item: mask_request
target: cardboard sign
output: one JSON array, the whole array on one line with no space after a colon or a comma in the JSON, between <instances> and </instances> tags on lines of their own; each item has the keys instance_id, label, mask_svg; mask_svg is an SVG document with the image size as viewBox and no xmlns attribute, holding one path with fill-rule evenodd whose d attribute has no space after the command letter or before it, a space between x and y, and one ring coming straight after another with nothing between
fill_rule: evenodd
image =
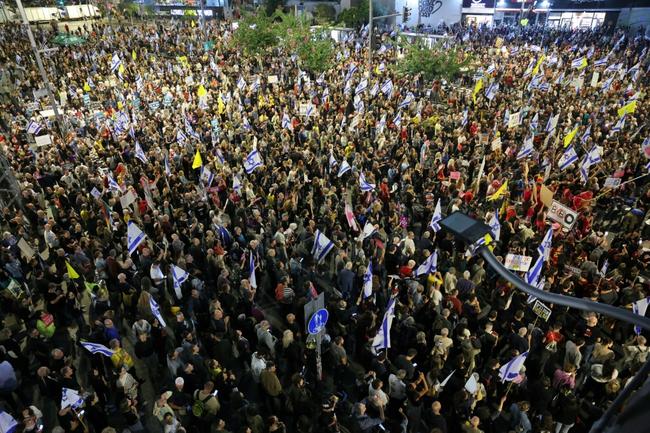
<instances>
[{"instance_id":1,"label":"cardboard sign","mask_svg":"<svg viewBox=\"0 0 650 433\"><path fill-rule=\"evenodd\" d=\"M518 126L520 122L520 120L521 112L517 112L509 115L508 124L508 128L513 128Z\"/></svg>"},{"instance_id":2,"label":"cardboard sign","mask_svg":"<svg viewBox=\"0 0 650 433\"><path fill-rule=\"evenodd\" d=\"M35 254L35 252L31 246L26 242L24 238L21 237L17 243L18 247L20 248L21 254L25 259L30 260Z\"/></svg>"},{"instance_id":3,"label":"cardboard sign","mask_svg":"<svg viewBox=\"0 0 650 433\"><path fill-rule=\"evenodd\" d=\"M491 150L494 151L500 151L501 149L501 139L498 137L494 139L491 144Z\"/></svg>"},{"instance_id":4,"label":"cardboard sign","mask_svg":"<svg viewBox=\"0 0 650 433\"><path fill-rule=\"evenodd\" d=\"M454 172L450 172L450 179L455 180L456 180L460 179L461 173L458 171L452 171Z\"/></svg>"},{"instance_id":5,"label":"cardboard sign","mask_svg":"<svg viewBox=\"0 0 650 433\"><path fill-rule=\"evenodd\" d=\"M505 260L505 267L510 270L522 272L527 272L529 269L532 261L532 257L528 256L512 254L507 254Z\"/></svg>"},{"instance_id":6,"label":"cardboard sign","mask_svg":"<svg viewBox=\"0 0 650 433\"><path fill-rule=\"evenodd\" d=\"M617 188L621 183L621 178L615 177L608 177L605 182L603 186L603 188Z\"/></svg>"},{"instance_id":7,"label":"cardboard sign","mask_svg":"<svg viewBox=\"0 0 650 433\"><path fill-rule=\"evenodd\" d=\"M591 79L590 86L592 87L596 87L598 86L599 78L600 75L599 72L594 72Z\"/></svg>"},{"instance_id":8,"label":"cardboard sign","mask_svg":"<svg viewBox=\"0 0 650 433\"><path fill-rule=\"evenodd\" d=\"M536 300L532 308L533 311L537 316L545 321L548 321L552 312L550 308L540 301Z\"/></svg>"},{"instance_id":9,"label":"cardboard sign","mask_svg":"<svg viewBox=\"0 0 650 433\"><path fill-rule=\"evenodd\" d=\"M278 77L277 75L269 75L267 79L267 83L270 84L275 84L279 82Z\"/></svg>"},{"instance_id":10,"label":"cardboard sign","mask_svg":"<svg viewBox=\"0 0 650 433\"><path fill-rule=\"evenodd\" d=\"M51 136L48 134L44 135L35 137L35 141L37 146L40 147L48 145L52 143Z\"/></svg>"},{"instance_id":11,"label":"cardboard sign","mask_svg":"<svg viewBox=\"0 0 650 433\"><path fill-rule=\"evenodd\" d=\"M120 202L122 206L122 208L127 208L128 206L136 201L136 197L132 190L128 190L127 193L120 197Z\"/></svg>"},{"instance_id":12,"label":"cardboard sign","mask_svg":"<svg viewBox=\"0 0 650 433\"><path fill-rule=\"evenodd\" d=\"M567 229L571 230L577 220L578 213L571 209L554 200L551 206L547 215L548 218L563 225Z\"/></svg>"},{"instance_id":13,"label":"cardboard sign","mask_svg":"<svg viewBox=\"0 0 650 433\"><path fill-rule=\"evenodd\" d=\"M548 188L544 185L542 185L540 189L540 200L545 206L550 207L552 206L553 198L554 193Z\"/></svg>"}]
</instances>

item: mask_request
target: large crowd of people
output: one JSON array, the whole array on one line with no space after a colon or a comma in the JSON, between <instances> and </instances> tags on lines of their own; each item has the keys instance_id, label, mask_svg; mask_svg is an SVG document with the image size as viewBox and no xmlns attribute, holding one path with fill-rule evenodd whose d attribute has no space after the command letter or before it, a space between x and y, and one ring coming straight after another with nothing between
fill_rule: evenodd
<instances>
[{"instance_id":1,"label":"large crowd of people","mask_svg":"<svg viewBox=\"0 0 650 433\"><path fill-rule=\"evenodd\" d=\"M0 425L5 432L227 432L574 433L587 431L647 359L646 331L601 315L536 302L499 277L474 251L439 226L440 218L459 210L491 226L488 246L521 277L544 290L597 301L646 314L650 259L650 193L648 189L648 38L623 29L561 30L530 26L515 28L448 28L445 43L472 59L468 72L455 79L428 81L421 76L404 76L394 67L402 49L398 32L382 32L370 66L362 28L336 43L336 59L322 75L302 69L296 55L277 49L262 58L249 58L229 42L231 23L207 22L204 28L185 22L84 25L73 31L87 42L42 53L62 114L61 123L45 111L49 104L24 28L5 25L0 32L3 84L0 95L0 141L20 189L20 198L2 210L0 372ZM316 338L305 327L305 305L322 297L330 318ZM52 39L53 29L33 29L38 44ZM558 207L576 218L557 218Z\"/></svg>"}]
</instances>

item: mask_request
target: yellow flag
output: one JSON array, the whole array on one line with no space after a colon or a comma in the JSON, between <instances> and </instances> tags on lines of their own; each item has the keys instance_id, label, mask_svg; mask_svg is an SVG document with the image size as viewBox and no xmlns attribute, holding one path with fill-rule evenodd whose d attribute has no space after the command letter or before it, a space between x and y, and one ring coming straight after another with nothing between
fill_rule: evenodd
<instances>
[{"instance_id":1,"label":"yellow flag","mask_svg":"<svg viewBox=\"0 0 650 433\"><path fill-rule=\"evenodd\" d=\"M124 68L123 64L120 64L118 68L118 71L120 75L124 73L125 72L125 68Z\"/></svg>"},{"instance_id":2,"label":"yellow flag","mask_svg":"<svg viewBox=\"0 0 650 433\"><path fill-rule=\"evenodd\" d=\"M484 237L484 241L486 246L487 246L490 251L493 251L494 247L493 239L489 232Z\"/></svg>"},{"instance_id":3,"label":"yellow flag","mask_svg":"<svg viewBox=\"0 0 650 433\"><path fill-rule=\"evenodd\" d=\"M529 19L525 18L527 19L522 19L520 20L520 24L524 27L528 25L529 21Z\"/></svg>"},{"instance_id":4,"label":"yellow flag","mask_svg":"<svg viewBox=\"0 0 650 433\"><path fill-rule=\"evenodd\" d=\"M508 185L507 179L503 184L492 196L488 197L488 201L493 201L499 199L506 191L507 193L507 183Z\"/></svg>"},{"instance_id":5,"label":"yellow flag","mask_svg":"<svg viewBox=\"0 0 650 433\"><path fill-rule=\"evenodd\" d=\"M588 62L586 58L587 57L583 57L580 66L576 69L580 70L583 69L588 66Z\"/></svg>"},{"instance_id":6,"label":"yellow flag","mask_svg":"<svg viewBox=\"0 0 650 433\"><path fill-rule=\"evenodd\" d=\"M192 19L191 23L191 27L194 28L195 27L195 23Z\"/></svg>"},{"instance_id":7,"label":"yellow flag","mask_svg":"<svg viewBox=\"0 0 650 433\"><path fill-rule=\"evenodd\" d=\"M217 103L218 107L218 112L219 114L223 114L225 111L225 105L223 99L221 95L219 95Z\"/></svg>"},{"instance_id":8,"label":"yellow flag","mask_svg":"<svg viewBox=\"0 0 650 433\"><path fill-rule=\"evenodd\" d=\"M476 103L476 97L477 95L483 87L483 80L482 78L478 80L476 84L472 95L473 99L473 102Z\"/></svg>"},{"instance_id":9,"label":"yellow flag","mask_svg":"<svg viewBox=\"0 0 650 433\"><path fill-rule=\"evenodd\" d=\"M207 91L203 85L200 85L197 92L198 97L204 97L207 95Z\"/></svg>"},{"instance_id":10,"label":"yellow flag","mask_svg":"<svg viewBox=\"0 0 650 433\"><path fill-rule=\"evenodd\" d=\"M83 87L83 90L86 92L90 92L91 90L91 89L88 83L86 82Z\"/></svg>"},{"instance_id":11,"label":"yellow flag","mask_svg":"<svg viewBox=\"0 0 650 433\"><path fill-rule=\"evenodd\" d=\"M192 169L200 168L202 165L202 159L199 151L198 148L194 158L192 166Z\"/></svg>"},{"instance_id":12,"label":"yellow flag","mask_svg":"<svg viewBox=\"0 0 650 433\"><path fill-rule=\"evenodd\" d=\"M188 60L186 56L180 56L176 59L184 66L188 66L189 65Z\"/></svg>"},{"instance_id":13,"label":"yellow flag","mask_svg":"<svg viewBox=\"0 0 650 433\"><path fill-rule=\"evenodd\" d=\"M564 147L565 147L569 146L576 135L578 131L579 126L577 126L565 136L563 141Z\"/></svg>"},{"instance_id":14,"label":"yellow flag","mask_svg":"<svg viewBox=\"0 0 650 433\"><path fill-rule=\"evenodd\" d=\"M68 276L72 279L77 279L81 277L79 275L66 259L66 267Z\"/></svg>"},{"instance_id":15,"label":"yellow flag","mask_svg":"<svg viewBox=\"0 0 650 433\"><path fill-rule=\"evenodd\" d=\"M618 109L618 116L621 117L625 114L630 113L634 113L636 108L637 102L637 100L633 100L633 101L628 103L622 107Z\"/></svg>"},{"instance_id":16,"label":"yellow flag","mask_svg":"<svg viewBox=\"0 0 650 433\"><path fill-rule=\"evenodd\" d=\"M123 103L120 101L118 101L117 104L118 109L121 110L123 107Z\"/></svg>"},{"instance_id":17,"label":"yellow flag","mask_svg":"<svg viewBox=\"0 0 650 433\"><path fill-rule=\"evenodd\" d=\"M136 61L137 59L137 55L135 49L133 49L131 54L133 61Z\"/></svg>"},{"instance_id":18,"label":"yellow flag","mask_svg":"<svg viewBox=\"0 0 650 433\"><path fill-rule=\"evenodd\" d=\"M538 72L541 65L545 58L545 56L543 53L538 60L532 72L532 75L537 75Z\"/></svg>"}]
</instances>

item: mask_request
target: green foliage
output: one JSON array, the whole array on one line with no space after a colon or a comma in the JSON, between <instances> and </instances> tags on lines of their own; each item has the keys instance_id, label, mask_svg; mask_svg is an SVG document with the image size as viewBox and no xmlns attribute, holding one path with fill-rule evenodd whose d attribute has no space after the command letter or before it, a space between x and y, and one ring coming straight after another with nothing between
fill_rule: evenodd
<instances>
[{"instance_id":1,"label":"green foliage","mask_svg":"<svg viewBox=\"0 0 650 433\"><path fill-rule=\"evenodd\" d=\"M118 8L122 14L128 17L133 17L139 14L140 9L140 5L137 4L130 1L124 1L119 4Z\"/></svg>"},{"instance_id":2,"label":"green foliage","mask_svg":"<svg viewBox=\"0 0 650 433\"><path fill-rule=\"evenodd\" d=\"M278 45L278 39L272 18L263 14L259 13L254 15L245 15L239 22L239 27L233 34L231 41L231 45L235 48L241 50L246 56L255 57L263 55L266 51L275 47Z\"/></svg>"},{"instance_id":3,"label":"green foliage","mask_svg":"<svg viewBox=\"0 0 650 433\"><path fill-rule=\"evenodd\" d=\"M436 46L429 48L419 40L416 42L403 45L405 50L404 57L398 61L397 67L397 71L404 75L416 75L421 74L426 81L432 81L438 79L444 79L448 81L453 81L464 73L469 73L469 66L472 62L471 57L466 53L456 48L445 49L440 46Z\"/></svg>"},{"instance_id":4,"label":"green foliage","mask_svg":"<svg viewBox=\"0 0 650 433\"><path fill-rule=\"evenodd\" d=\"M313 14L316 20L319 24L323 24L333 22L336 16L336 9L331 5L322 3L317 5L314 9L314 13Z\"/></svg>"},{"instance_id":5,"label":"green foliage","mask_svg":"<svg viewBox=\"0 0 650 433\"><path fill-rule=\"evenodd\" d=\"M368 0L364 0L357 6L351 7L342 11L338 16L337 21L338 23L352 28L367 24L368 23L369 9Z\"/></svg>"},{"instance_id":6,"label":"green foliage","mask_svg":"<svg viewBox=\"0 0 650 433\"><path fill-rule=\"evenodd\" d=\"M264 4L265 10L267 16L271 16L276 12L284 7L285 3L285 0L265 0Z\"/></svg>"},{"instance_id":7,"label":"green foliage","mask_svg":"<svg viewBox=\"0 0 650 433\"><path fill-rule=\"evenodd\" d=\"M313 73L320 74L328 69L334 55L334 47L330 38L315 40L312 38L309 42L300 46L297 53L301 63L301 67Z\"/></svg>"}]
</instances>

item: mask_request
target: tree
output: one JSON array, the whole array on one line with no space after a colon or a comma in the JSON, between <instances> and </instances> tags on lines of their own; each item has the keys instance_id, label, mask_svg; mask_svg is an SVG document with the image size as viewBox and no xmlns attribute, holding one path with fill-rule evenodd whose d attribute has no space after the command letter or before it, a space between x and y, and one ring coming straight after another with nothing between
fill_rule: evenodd
<instances>
[{"instance_id":1,"label":"tree","mask_svg":"<svg viewBox=\"0 0 650 433\"><path fill-rule=\"evenodd\" d=\"M419 38L416 42L410 43L402 44L404 51L405 49L404 57L398 61L397 67L397 71L404 75L416 75L421 74L426 81L432 81L438 79L444 79L448 81L453 81L464 73L469 72L469 67L472 62L472 58L466 53L456 48L445 48L439 45L429 48Z\"/></svg>"},{"instance_id":2,"label":"tree","mask_svg":"<svg viewBox=\"0 0 650 433\"><path fill-rule=\"evenodd\" d=\"M265 11L267 16L271 16L278 10L283 8L285 4L285 0L265 0Z\"/></svg>"},{"instance_id":3,"label":"tree","mask_svg":"<svg viewBox=\"0 0 650 433\"><path fill-rule=\"evenodd\" d=\"M278 39L272 18L263 14L259 13L254 15L245 15L239 22L239 26L233 34L231 41L232 46L241 50L245 56L254 57L260 56L278 45Z\"/></svg>"},{"instance_id":4,"label":"tree","mask_svg":"<svg viewBox=\"0 0 650 433\"><path fill-rule=\"evenodd\" d=\"M324 24L333 22L336 15L336 9L331 5L322 3L317 5L314 9L314 13L313 14L316 20L320 24Z\"/></svg>"}]
</instances>

